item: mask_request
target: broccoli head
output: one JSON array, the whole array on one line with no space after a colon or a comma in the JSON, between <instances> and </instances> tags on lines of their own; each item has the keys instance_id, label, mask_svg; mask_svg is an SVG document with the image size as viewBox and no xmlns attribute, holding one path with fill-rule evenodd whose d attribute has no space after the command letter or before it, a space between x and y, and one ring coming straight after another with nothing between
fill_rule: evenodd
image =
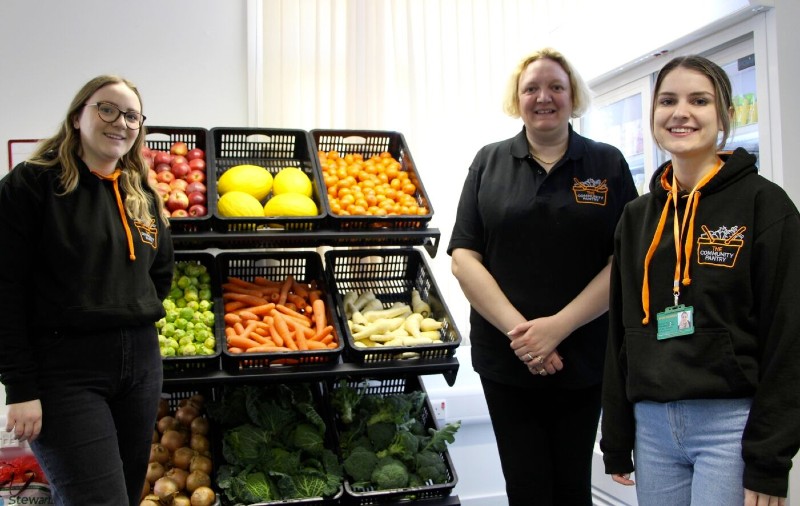
<instances>
[{"instance_id":1,"label":"broccoli head","mask_svg":"<svg viewBox=\"0 0 800 506\"><path fill-rule=\"evenodd\" d=\"M447 483L449 479L448 470L440 454L429 450L425 450L417 454L415 460L415 469L420 479L424 482L432 481L433 483L440 484Z\"/></svg>"},{"instance_id":2,"label":"broccoli head","mask_svg":"<svg viewBox=\"0 0 800 506\"><path fill-rule=\"evenodd\" d=\"M414 457L419 450L420 442L417 436L406 430L397 430L394 438L390 445L385 449L377 452L378 457L393 456L405 462L413 461Z\"/></svg>"},{"instance_id":3,"label":"broccoli head","mask_svg":"<svg viewBox=\"0 0 800 506\"><path fill-rule=\"evenodd\" d=\"M340 380L338 388L334 390L331 396L331 404L339 415L341 421L345 424L353 423L357 405L363 396L365 386L359 390L348 385L346 380Z\"/></svg>"},{"instance_id":4,"label":"broccoli head","mask_svg":"<svg viewBox=\"0 0 800 506\"><path fill-rule=\"evenodd\" d=\"M380 490L404 488L408 485L409 479L409 473L407 467L400 461L391 457L386 457L379 460L378 464L372 473L371 478L372 483Z\"/></svg>"},{"instance_id":5,"label":"broccoli head","mask_svg":"<svg viewBox=\"0 0 800 506\"><path fill-rule=\"evenodd\" d=\"M376 452L388 448L394 439L397 432L397 426L395 423L387 422L381 422L367 426L367 436Z\"/></svg>"},{"instance_id":6,"label":"broccoli head","mask_svg":"<svg viewBox=\"0 0 800 506\"><path fill-rule=\"evenodd\" d=\"M375 453L366 448L356 446L343 462L343 467L348 476L357 482L366 482L370 481L373 472L377 465L379 460Z\"/></svg>"}]
</instances>

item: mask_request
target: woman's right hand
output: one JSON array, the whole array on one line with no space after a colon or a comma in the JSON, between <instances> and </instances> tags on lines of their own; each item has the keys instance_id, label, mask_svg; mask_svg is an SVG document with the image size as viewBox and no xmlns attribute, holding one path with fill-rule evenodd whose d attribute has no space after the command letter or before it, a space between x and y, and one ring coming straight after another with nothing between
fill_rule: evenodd
<instances>
[{"instance_id":1,"label":"woman's right hand","mask_svg":"<svg viewBox=\"0 0 800 506\"><path fill-rule=\"evenodd\" d=\"M32 441L36 439L41 432L42 424L42 411L40 399L38 399L8 405L7 421L5 429L8 432L14 431L16 439L20 441Z\"/></svg>"},{"instance_id":2,"label":"woman's right hand","mask_svg":"<svg viewBox=\"0 0 800 506\"><path fill-rule=\"evenodd\" d=\"M630 479L630 473L626 473L622 474L611 474L612 480L618 483L623 485L630 486L635 485L634 481Z\"/></svg>"}]
</instances>

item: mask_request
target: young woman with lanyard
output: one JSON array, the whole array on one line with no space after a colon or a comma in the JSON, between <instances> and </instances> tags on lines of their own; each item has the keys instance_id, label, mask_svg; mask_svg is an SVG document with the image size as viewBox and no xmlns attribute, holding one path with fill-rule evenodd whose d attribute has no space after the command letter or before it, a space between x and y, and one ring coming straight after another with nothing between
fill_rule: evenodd
<instances>
[{"instance_id":1,"label":"young woman with lanyard","mask_svg":"<svg viewBox=\"0 0 800 506\"><path fill-rule=\"evenodd\" d=\"M611 281L610 326L603 391L602 448L607 472L620 484L635 485L630 473L635 470L638 502L642 506L721 505L776 506L785 504L791 460L800 446L800 397L795 386L800 382L800 271L800 215L783 189L759 175L754 156L740 148L726 155L718 152L730 135L732 114L731 83L722 68L705 58L692 55L673 59L658 74L651 114L651 129L656 143L672 157L654 173L648 194L627 205L616 231Z\"/></svg>"}]
</instances>

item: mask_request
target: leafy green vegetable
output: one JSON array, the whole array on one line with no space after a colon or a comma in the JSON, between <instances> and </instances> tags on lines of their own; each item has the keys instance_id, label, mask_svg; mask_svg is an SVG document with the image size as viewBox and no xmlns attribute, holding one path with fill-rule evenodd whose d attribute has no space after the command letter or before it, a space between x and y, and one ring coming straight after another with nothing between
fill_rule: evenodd
<instances>
[{"instance_id":1,"label":"leafy green vegetable","mask_svg":"<svg viewBox=\"0 0 800 506\"><path fill-rule=\"evenodd\" d=\"M227 465L223 465L219 467L217 474L217 484L227 498L229 500L237 504L250 504L277 499L275 493L277 489L265 473L258 471L252 471L247 468L237 471L235 467Z\"/></svg>"},{"instance_id":2,"label":"leafy green vegetable","mask_svg":"<svg viewBox=\"0 0 800 506\"><path fill-rule=\"evenodd\" d=\"M409 475L407 467L401 461L388 457L379 460L379 461L371 476L371 481L381 490L403 488L408 485Z\"/></svg>"},{"instance_id":3,"label":"leafy green vegetable","mask_svg":"<svg viewBox=\"0 0 800 506\"><path fill-rule=\"evenodd\" d=\"M378 463L379 459L374 452L366 448L361 447L357 447L343 460L343 468L346 473L357 482L367 482L371 480L372 474Z\"/></svg>"},{"instance_id":4,"label":"leafy green vegetable","mask_svg":"<svg viewBox=\"0 0 800 506\"><path fill-rule=\"evenodd\" d=\"M339 388L334 389L331 395L331 405L340 415L342 422L346 424L352 423L359 403L363 396L366 386L356 389L347 387L347 381L342 379L339 384Z\"/></svg>"},{"instance_id":5,"label":"leafy green vegetable","mask_svg":"<svg viewBox=\"0 0 800 506\"><path fill-rule=\"evenodd\" d=\"M320 455L324 447L323 435L316 426L306 423L302 423L297 425L291 435L291 442L295 447L305 451L311 455Z\"/></svg>"},{"instance_id":6,"label":"leafy green vegetable","mask_svg":"<svg viewBox=\"0 0 800 506\"><path fill-rule=\"evenodd\" d=\"M245 424L227 431L223 436L223 446L222 450L224 459L231 464L244 466L253 465L257 465L262 459L267 446L270 444L270 438L265 430L250 424Z\"/></svg>"},{"instance_id":7,"label":"leafy green vegetable","mask_svg":"<svg viewBox=\"0 0 800 506\"><path fill-rule=\"evenodd\" d=\"M432 481L434 483L439 484L446 483L449 479L447 467L439 453L428 450L426 450L417 454L415 458L415 469L420 479L424 482Z\"/></svg>"}]
</instances>

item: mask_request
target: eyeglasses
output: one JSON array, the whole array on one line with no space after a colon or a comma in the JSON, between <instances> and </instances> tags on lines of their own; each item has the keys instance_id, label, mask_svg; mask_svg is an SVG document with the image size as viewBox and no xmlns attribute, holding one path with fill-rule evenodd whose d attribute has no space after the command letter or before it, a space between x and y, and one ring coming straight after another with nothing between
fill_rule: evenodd
<instances>
[{"instance_id":1,"label":"eyeglasses","mask_svg":"<svg viewBox=\"0 0 800 506\"><path fill-rule=\"evenodd\" d=\"M127 127L132 130L138 130L146 119L146 117L138 112L134 111L123 111L113 104L105 102L98 102L91 104L85 104L85 106L92 106L97 107L98 115L100 119L107 123L113 123L122 115Z\"/></svg>"}]
</instances>

